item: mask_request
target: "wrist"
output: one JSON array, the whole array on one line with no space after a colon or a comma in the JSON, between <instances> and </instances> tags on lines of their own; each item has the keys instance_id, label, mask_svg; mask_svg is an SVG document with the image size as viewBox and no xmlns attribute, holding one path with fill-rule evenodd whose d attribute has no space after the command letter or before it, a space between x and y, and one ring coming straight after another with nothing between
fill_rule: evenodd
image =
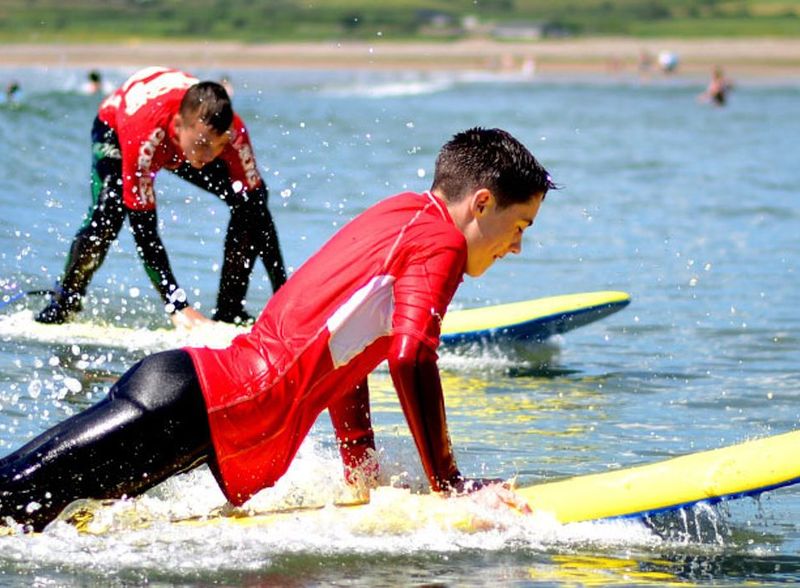
<instances>
[{"instance_id":1,"label":"wrist","mask_svg":"<svg viewBox=\"0 0 800 588\"><path fill-rule=\"evenodd\" d=\"M436 476L433 486L433 490L446 494L459 493L463 492L466 480L457 469L456 469L445 476Z\"/></svg>"},{"instance_id":2,"label":"wrist","mask_svg":"<svg viewBox=\"0 0 800 588\"><path fill-rule=\"evenodd\" d=\"M189 305L184 289L179 288L175 288L166 296L165 310L167 314L172 315L188 307Z\"/></svg>"}]
</instances>

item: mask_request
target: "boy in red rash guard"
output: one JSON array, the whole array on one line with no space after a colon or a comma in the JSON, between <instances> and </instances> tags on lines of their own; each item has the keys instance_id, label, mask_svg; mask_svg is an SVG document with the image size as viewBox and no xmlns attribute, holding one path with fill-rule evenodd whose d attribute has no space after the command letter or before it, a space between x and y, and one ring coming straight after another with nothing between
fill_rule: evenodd
<instances>
[{"instance_id":1,"label":"boy in red rash guard","mask_svg":"<svg viewBox=\"0 0 800 588\"><path fill-rule=\"evenodd\" d=\"M207 462L229 502L238 505L282 477L319 414L328 408L340 449L348 482L371 487L377 483L378 469L370 418L367 376L381 361L388 360L390 373L432 490L445 493L471 491L494 481L467 479L456 466L447 429L437 358L441 320L464 274L479 276L505 254L521 252L523 232L532 225L551 183L549 175L524 146L503 130L475 128L456 135L440 152L430 192L400 194L376 204L351 221L301 267L270 300L250 332L239 336L226 349L188 348L150 355L122 376L103 401L47 431L0 462L0 515L40 529L71 501L79 497L105 498L137 495L176 473Z\"/></svg>"},{"instance_id":2,"label":"boy in red rash guard","mask_svg":"<svg viewBox=\"0 0 800 588\"><path fill-rule=\"evenodd\" d=\"M286 276L276 231L267 204L268 191L257 169L252 147L244 123L233 111L229 97L222 86L213 82L202 82L183 72L172 69L153 67L138 71L101 104L93 128L92 205L71 246L63 276L47 307L35 319L44 323L63 323L79 310L89 282L102 263L126 216L130 219L131 230L148 276L160 295L174 323L188 326L208 320L189 305L185 291L180 288L172 272L165 248L158 233L154 181L156 174L162 167L218 196L232 211L226 236L219 291L214 319L227 322L248 321L243 303L256 257L261 257L275 291L285 282Z\"/></svg>"}]
</instances>

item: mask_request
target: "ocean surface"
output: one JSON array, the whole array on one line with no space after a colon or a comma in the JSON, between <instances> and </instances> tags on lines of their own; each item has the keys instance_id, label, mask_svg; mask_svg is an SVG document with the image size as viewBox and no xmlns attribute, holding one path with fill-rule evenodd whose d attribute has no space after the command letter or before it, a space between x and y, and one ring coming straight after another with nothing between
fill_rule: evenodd
<instances>
[{"instance_id":1,"label":"ocean surface","mask_svg":"<svg viewBox=\"0 0 800 588\"><path fill-rule=\"evenodd\" d=\"M235 107L249 126L288 266L294 270L346 221L387 194L429 188L436 151L455 132L475 125L507 128L527 145L562 188L549 195L519 254L498 262L481 280L466 278L453 303L462 308L591 290L624 290L633 297L629 307L610 317L528 349L480 348L441 357L451 438L464 474L509 478L525 484L625 467L793 430L800 416L800 197L800 81L738 82L727 105L721 109L696 101L705 81L676 77L641 80L621 75L578 80L478 73L344 72L210 69L196 73L212 80L231 73ZM149 585L154 586L230 585L464 586L588 584L772 584L800 582L800 488L794 487L712 508L700 507L649 522L614 522L565 525L519 516L476 534L428 525L373 528L314 516L268 528L176 528L164 522L143 528L117 520L112 531L93 537L58 523L41 535L0 537L0 584L7 586ZM0 132L5 146L0 164L0 285L5 293L51 287L63 267L69 244L89 203L89 131L99 99L80 93L86 71L66 68L0 69L0 81L18 80L22 89L15 104L0 103ZM0 338L0 456L101 398L118 376L153 348L121 342L83 344L39 340L22 331ZM214 304L228 211L217 199L163 172L157 180L161 232L177 277L205 312ZM130 234L124 229L91 286L82 320L135 328L139 339L169 324L137 258ZM425 491L421 467L384 366L372 377L373 413L384 481ZM286 477L254 500L266 502L335 492L342 479L329 422L323 414ZM225 503L208 470L202 469L169 481L138 501L155 513L204 515ZM264 270L257 267L247 305L256 314L271 294ZM0 309L2 316L39 309L43 299L30 295ZM132 69L104 70L108 82L121 83Z\"/></svg>"}]
</instances>

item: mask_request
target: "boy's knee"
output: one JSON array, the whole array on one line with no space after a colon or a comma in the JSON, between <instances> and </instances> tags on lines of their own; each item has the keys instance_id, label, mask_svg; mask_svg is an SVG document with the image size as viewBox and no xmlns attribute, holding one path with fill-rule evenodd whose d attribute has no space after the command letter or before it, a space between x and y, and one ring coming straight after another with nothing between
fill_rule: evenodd
<instances>
[{"instance_id":1,"label":"boy's knee","mask_svg":"<svg viewBox=\"0 0 800 588\"><path fill-rule=\"evenodd\" d=\"M124 375L120 379L112 388L109 395L112 399L126 401L138 410L149 413L153 413L179 402L183 397L188 375L193 368L189 355L183 350L173 350L150 355L139 362Z\"/></svg>"}]
</instances>

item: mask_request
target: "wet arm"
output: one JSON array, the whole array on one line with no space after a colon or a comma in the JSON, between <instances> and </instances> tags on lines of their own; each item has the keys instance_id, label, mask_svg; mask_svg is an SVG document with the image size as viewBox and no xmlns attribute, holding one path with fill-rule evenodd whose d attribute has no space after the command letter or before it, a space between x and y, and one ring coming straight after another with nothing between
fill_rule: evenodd
<instances>
[{"instance_id":1,"label":"wet arm","mask_svg":"<svg viewBox=\"0 0 800 588\"><path fill-rule=\"evenodd\" d=\"M374 434L371 423L368 385L366 378L350 392L341 396L328 406L329 412L345 468L345 476L349 484L374 487L377 482L378 466L375 455Z\"/></svg>"},{"instance_id":2,"label":"wet arm","mask_svg":"<svg viewBox=\"0 0 800 588\"><path fill-rule=\"evenodd\" d=\"M457 467L453 453L447 427L443 395L435 352L412 336L400 335L393 342L389 357L390 372L404 413L416 444L424 469L433 490L443 492L462 489L464 480Z\"/></svg>"},{"instance_id":3,"label":"wet arm","mask_svg":"<svg viewBox=\"0 0 800 588\"><path fill-rule=\"evenodd\" d=\"M139 211L129 210L129 216L131 228L137 248L138 253L144 264L146 272L151 282L159 293L170 314L185 308L189 305L185 293L180 289L173 274L166 251L157 229L157 217L155 209Z\"/></svg>"}]
</instances>

